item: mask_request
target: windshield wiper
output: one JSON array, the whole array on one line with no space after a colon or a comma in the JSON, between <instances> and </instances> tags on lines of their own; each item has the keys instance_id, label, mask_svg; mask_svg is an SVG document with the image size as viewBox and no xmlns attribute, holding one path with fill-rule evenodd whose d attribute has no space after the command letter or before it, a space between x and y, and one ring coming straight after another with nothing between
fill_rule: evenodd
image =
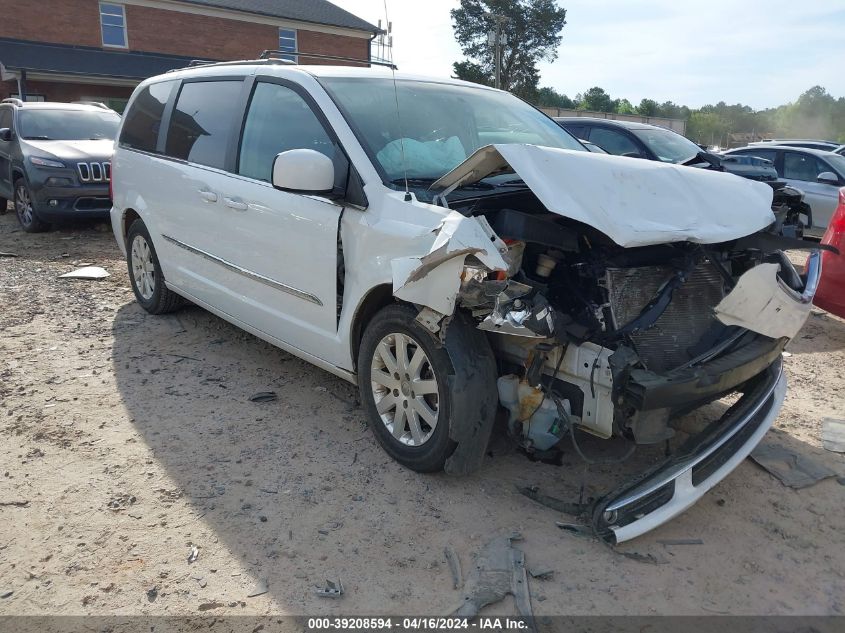
<instances>
[{"instance_id":1,"label":"windshield wiper","mask_svg":"<svg viewBox=\"0 0 845 633\"><path fill-rule=\"evenodd\" d=\"M27 136L23 137L26 140L53 140L53 139L47 136Z\"/></svg>"},{"instance_id":2,"label":"windshield wiper","mask_svg":"<svg viewBox=\"0 0 845 633\"><path fill-rule=\"evenodd\" d=\"M490 190L496 188L492 184L479 181L478 182L470 183L457 187L455 190ZM428 187L438 180L438 178L420 178L415 177L407 179L408 186L421 187ZM391 181L392 184L404 186L406 180L405 178L398 178Z\"/></svg>"}]
</instances>

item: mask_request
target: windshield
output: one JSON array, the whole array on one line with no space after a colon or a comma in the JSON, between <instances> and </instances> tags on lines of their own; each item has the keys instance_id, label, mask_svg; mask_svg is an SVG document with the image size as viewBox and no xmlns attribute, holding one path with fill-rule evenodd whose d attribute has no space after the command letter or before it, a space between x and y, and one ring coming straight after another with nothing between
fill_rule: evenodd
<instances>
[{"instance_id":1,"label":"windshield","mask_svg":"<svg viewBox=\"0 0 845 633\"><path fill-rule=\"evenodd\" d=\"M824 158L827 161L835 168L839 176L845 178L845 156L834 154L829 155L825 155Z\"/></svg>"},{"instance_id":2,"label":"windshield","mask_svg":"<svg viewBox=\"0 0 845 633\"><path fill-rule=\"evenodd\" d=\"M655 128L647 129L631 129L630 131L635 135L663 162L678 163L686 162L702 151L700 147L688 139L670 130Z\"/></svg>"},{"instance_id":3,"label":"windshield","mask_svg":"<svg viewBox=\"0 0 845 633\"><path fill-rule=\"evenodd\" d=\"M116 113L108 111L58 110L48 110L24 110L19 113L20 137L30 140L85 140L114 139L120 119Z\"/></svg>"},{"instance_id":4,"label":"windshield","mask_svg":"<svg viewBox=\"0 0 845 633\"><path fill-rule=\"evenodd\" d=\"M558 148L584 151L584 147L552 120L511 94L485 89L423 81L397 80L395 93L392 79L325 78L320 81L336 103L365 149L389 183L402 180L406 171L408 179L434 181L452 170L479 148L496 143L526 143Z\"/></svg>"}]
</instances>

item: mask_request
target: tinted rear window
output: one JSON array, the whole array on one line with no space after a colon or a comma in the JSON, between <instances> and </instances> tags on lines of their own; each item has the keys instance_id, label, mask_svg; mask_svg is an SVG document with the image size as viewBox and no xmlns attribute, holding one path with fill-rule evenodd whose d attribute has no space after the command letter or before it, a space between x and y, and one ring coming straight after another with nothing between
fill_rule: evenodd
<instances>
[{"instance_id":1,"label":"tinted rear window","mask_svg":"<svg viewBox=\"0 0 845 633\"><path fill-rule=\"evenodd\" d=\"M120 139L121 146L155 153L163 113L174 83L173 81L168 81L151 85L144 89L132 103L124 118Z\"/></svg>"},{"instance_id":2,"label":"tinted rear window","mask_svg":"<svg viewBox=\"0 0 845 633\"><path fill-rule=\"evenodd\" d=\"M243 81L237 81L210 81L187 83L183 84L171 119L167 137L166 150L167 155L199 164L224 169L227 146L231 133L235 126L235 116L238 109L239 97Z\"/></svg>"}]
</instances>

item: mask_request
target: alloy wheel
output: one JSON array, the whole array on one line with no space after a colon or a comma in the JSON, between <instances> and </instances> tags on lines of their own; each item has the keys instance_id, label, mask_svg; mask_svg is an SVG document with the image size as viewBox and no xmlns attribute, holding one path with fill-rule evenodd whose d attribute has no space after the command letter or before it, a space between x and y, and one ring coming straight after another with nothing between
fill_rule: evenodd
<instances>
[{"instance_id":1,"label":"alloy wheel","mask_svg":"<svg viewBox=\"0 0 845 633\"><path fill-rule=\"evenodd\" d=\"M136 288L144 300L149 301L152 297L155 291L155 265L152 256L151 250L145 238L141 235L136 235L133 240L131 248L131 268Z\"/></svg>"},{"instance_id":2,"label":"alloy wheel","mask_svg":"<svg viewBox=\"0 0 845 633\"><path fill-rule=\"evenodd\" d=\"M382 338L375 350L371 365L371 386L377 411L382 421L394 439L408 446L415 447L421 446L431 438L437 425L439 412L439 392L437 380L429 359L421 346L410 336L400 333L392 333Z\"/></svg>"},{"instance_id":3,"label":"alloy wheel","mask_svg":"<svg viewBox=\"0 0 845 633\"><path fill-rule=\"evenodd\" d=\"M32 224L34 218L31 199L28 191L24 185L19 185L16 190L15 195L15 207L19 221L25 228Z\"/></svg>"}]
</instances>

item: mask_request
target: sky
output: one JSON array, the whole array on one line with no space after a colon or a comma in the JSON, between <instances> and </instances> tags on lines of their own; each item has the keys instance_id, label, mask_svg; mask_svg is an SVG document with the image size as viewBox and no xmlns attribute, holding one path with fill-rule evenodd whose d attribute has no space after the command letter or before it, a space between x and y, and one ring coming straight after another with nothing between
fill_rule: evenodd
<instances>
[{"instance_id":1,"label":"sky","mask_svg":"<svg viewBox=\"0 0 845 633\"><path fill-rule=\"evenodd\" d=\"M794 101L806 89L820 84L836 97L845 96L845 1L835 0L557 0L568 11L557 61L540 63L541 86L549 86L572 97L596 85L605 89L614 98L628 98L635 106L643 97L696 107L720 101L747 104L758 110ZM452 63L463 58L453 35L449 10L459 5L458 0L387 0L387 13L393 24L395 62L402 71L438 76L452 75ZM331 0L336 4L375 24L385 18L384 0Z\"/></svg>"}]
</instances>

